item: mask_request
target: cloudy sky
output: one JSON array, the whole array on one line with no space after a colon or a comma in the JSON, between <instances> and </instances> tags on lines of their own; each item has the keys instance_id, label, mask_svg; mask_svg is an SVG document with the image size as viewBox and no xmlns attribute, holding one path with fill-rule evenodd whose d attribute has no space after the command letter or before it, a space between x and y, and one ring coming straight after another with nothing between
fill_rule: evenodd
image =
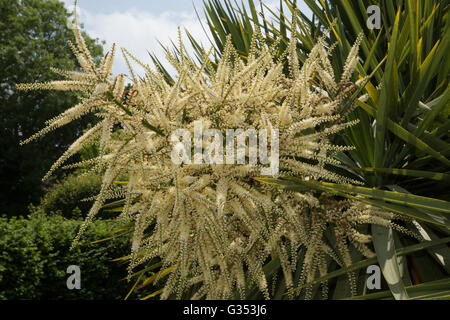
<instances>
[{"instance_id":1,"label":"cloudy sky","mask_svg":"<svg viewBox=\"0 0 450 320\"><path fill-rule=\"evenodd\" d=\"M87 33L92 37L106 40L105 53L114 41L119 47L124 47L147 64L151 62L147 52L152 52L163 62L164 54L158 40L164 44L170 44L170 39L177 41L177 26L188 29L191 34L207 48L211 47L194 9L194 5L204 23L204 17L202 5L202 0L82 0L78 0L79 15ZM121 56L118 54L114 73L129 73ZM278 7L279 0L266 0L265 3L272 8ZM60 0L65 3L66 7L71 10L73 6L73 0Z\"/></svg>"}]
</instances>

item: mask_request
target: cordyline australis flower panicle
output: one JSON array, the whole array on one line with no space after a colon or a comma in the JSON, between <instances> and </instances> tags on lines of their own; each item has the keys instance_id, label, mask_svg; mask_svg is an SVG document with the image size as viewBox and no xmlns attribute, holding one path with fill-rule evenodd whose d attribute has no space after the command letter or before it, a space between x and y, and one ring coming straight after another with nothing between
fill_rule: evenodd
<instances>
[{"instance_id":1,"label":"cordyline australis flower panicle","mask_svg":"<svg viewBox=\"0 0 450 320\"><path fill-rule=\"evenodd\" d=\"M374 256L368 245L372 237L359 232L360 224L378 224L403 229L392 222L396 215L357 202L336 200L330 195L317 198L310 193L287 193L254 180L259 174L258 166L238 165L175 164L170 161L172 146L170 134L180 128L192 131L194 122L201 122L204 128L229 129L278 129L280 134L280 176L289 175L307 179L321 179L342 183L359 183L327 170L324 165L340 163L332 157L335 152L349 150L352 146L338 146L330 144L329 137L358 122L344 122L341 108L354 84L349 81L358 61L359 38L350 53L341 80L336 82L324 41L320 39L300 69L296 49L296 40L293 36L287 51L290 69L289 75L284 75L282 58L276 59L275 47L268 47L258 34L254 35L247 61L243 61L228 37L222 58L215 68L206 54L201 66L193 62L179 37L179 58L168 53L167 58L177 71L177 80L172 84L167 83L162 73L141 62L123 48L122 53L129 68L133 89L127 92L124 74L112 77L112 70L116 48L114 44L98 66L94 63L78 27L74 27L75 44L69 43L83 71L53 70L68 79L46 83L17 85L22 90L46 89L81 92L80 102L48 122L45 128L24 142L29 142L86 114L94 113L100 121L83 134L51 168L45 178L86 145L99 139L100 156L79 165L92 164L92 170L104 173L102 187L74 243L78 241L86 227L109 199L122 197L126 200L120 218L134 221L134 232L131 245L130 270L155 258L160 258L166 276L161 298L181 297L187 288L197 288L192 298L222 299L239 296L245 299L249 281L255 283L266 298L270 298L269 286L263 268L268 259L279 259L287 289L294 287L293 275L297 270L298 253L301 247L306 251L301 268L300 284L310 282L319 275L326 275L329 258L344 266L352 264L349 249L350 243L366 257ZM144 77L138 78L130 65L132 60L146 69ZM335 245L329 245L324 233L328 227L336 239ZM128 177L126 185L117 185L116 180L124 176ZM354 293L356 284L350 272L350 284ZM311 287L308 287L307 297L311 298Z\"/></svg>"}]
</instances>

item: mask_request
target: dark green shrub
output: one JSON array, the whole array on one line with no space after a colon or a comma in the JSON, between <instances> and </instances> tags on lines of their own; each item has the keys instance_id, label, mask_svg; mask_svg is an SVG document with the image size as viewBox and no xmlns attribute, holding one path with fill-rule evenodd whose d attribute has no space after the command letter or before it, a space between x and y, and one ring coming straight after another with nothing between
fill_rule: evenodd
<instances>
[{"instance_id":1,"label":"dark green shrub","mask_svg":"<svg viewBox=\"0 0 450 320\"><path fill-rule=\"evenodd\" d=\"M74 218L79 219L85 217L92 205L92 201L82 201L83 199L90 198L97 195L99 193L101 185L101 177L97 175L87 175L79 176L71 175L62 181L56 184L50 189L47 192L41 201L39 206L45 213L56 213L70 219Z\"/></svg>"},{"instance_id":2,"label":"dark green shrub","mask_svg":"<svg viewBox=\"0 0 450 320\"><path fill-rule=\"evenodd\" d=\"M110 237L109 232L120 227L116 222L104 220L95 222L91 224L84 235L80 244L72 251L68 251L82 221L70 220L60 216L47 216L39 212L35 212L27 218L0 218L0 299L14 300L19 299L73 300L78 299L88 300L93 299L123 299L129 289L130 285L127 281L120 281L127 275L126 266L110 260L128 255L129 237L123 236L96 244L90 244L90 242ZM66 274L67 266L76 265L81 268L81 290L68 290L66 284L67 279L70 275Z\"/></svg>"}]
</instances>

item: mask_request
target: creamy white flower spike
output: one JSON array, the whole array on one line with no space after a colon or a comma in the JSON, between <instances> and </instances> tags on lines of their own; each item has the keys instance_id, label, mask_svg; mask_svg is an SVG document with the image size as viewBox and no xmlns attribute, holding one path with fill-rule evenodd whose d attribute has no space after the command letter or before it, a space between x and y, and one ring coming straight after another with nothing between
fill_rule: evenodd
<instances>
[{"instance_id":1,"label":"creamy white flower spike","mask_svg":"<svg viewBox=\"0 0 450 320\"><path fill-rule=\"evenodd\" d=\"M171 154L171 160L176 165L190 165L193 163L197 165L246 165L248 160L248 164L252 166L262 165L263 166L269 165L269 168L261 167L260 171L262 176L269 176L276 177L279 173L279 130L270 130L270 152L268 149L268 133L266 129L256 130L251 128L246 130L238 129L226 129L224 135L221 130L213 129L208 129L204 131L200 121L194 121L194 135L188 129L177 129L170 135L170 140L173 144L173 148ZM192 136L196 137L193 145Z\"/></svg>"},{"instance_id":2,"label":"creamy white flower spike","mask_svg":"<svg viewBox=\"0 0 450 320\"><path fill-rule=\"evenodd\" d=\"M275 49L266 45L259 34L255 34L247 60L243 61L229 38L216 68L205 56L205 63L198 65L189 56L181 41L178 49L181 60L168 53L167 59L179 73L174 84L169 84L157 69L153 70L122 48L133 81L131 90L125 90L125 75L112 76L111 72L115 53L115 45L98 66L93 60L78 28L73 28L76 45L69 43L83 71L54 70L68 80L47 83L18 85L23 90L49 89L82 92L80 103L47 122L45 128L23 143L29 142L86 114L92 113L98 116L98 123L80 137L52 167L46 177L85 146L99 140L101 155L82 163L103 174L102 188L75 241L74 246L90 222L109 199L120 197L125 200L120 218L134 221L134 231L131 245L130 270L155 258L161 259L163 272L166 276L162 299L175 295L180 299L187 288L197 288L193 298L223 299L230 298L236 289L244 299L248 280L256 284L266 298L270 298L267 279L262 266L271 258L279 260L288 290L293 286L292 274L297 269L297 254L301 248L307 249L300 282L308 282L326 273L328 257L343 266L349 265L351 260L347 243L351 243L365 256L373 255L367 244L371 239L357 228L361 224L378 224L401 228L391 222L396 215L350 201L340 201L323 194L320 199L309 193L289 193L258 182L256 178L262 175L328 180L340 183L359 183L327 170L327 165L340 163L332 156L337 152L348 150L353 146L335 146L328 137L354 125L357 121L346 122L340 110L348 94L349 82L357 62L359 39L352 50L344 68L344 80L336 82L323 39L319 41L301 67L293 36L288 49L290 73L283 74L283 62L278 62ZM337 240L335 248L328 245L324 235L326 226L331 229ZM147 71L143 76L137 77L130 62L137 62ZM119 177L128 177L128 185L114 183Z\"/></svg>"}]
</instances>

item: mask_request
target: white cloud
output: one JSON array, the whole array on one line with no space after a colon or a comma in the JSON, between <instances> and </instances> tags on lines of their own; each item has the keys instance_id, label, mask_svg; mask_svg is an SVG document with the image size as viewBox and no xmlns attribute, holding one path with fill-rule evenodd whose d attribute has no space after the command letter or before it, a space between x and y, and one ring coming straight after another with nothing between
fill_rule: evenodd
<instances>
[{"instance_id":1,"label":"white cloud","mask_svg":"<svg viewBox=\"0 0 450 320\"><path fill-rule=\"evenodd\" d=\"M133 7L123 11L115 11L107 13L93 12L78 6L80 21L84 24L85 30L91 37L98 38L106 41L105 53L115 42L118 48L124 47L143 62L152 65L148 52L154 53L170 72L173 73L173 69L165 61L165 55L164 51L158 42L158 40L165 45L171 45L170 39L177 44L178 34L178 25L184 33L184 27L193 35L197 42L201 43L209 50L210 43L194 11L167 11L157 14L147 11L141 11ZM129 74L128 69L122 56L118 49L114 72L115 74L120 73ZM268 0L264 3L277 14L279 7L279 0ZM73 0L62 0L70 10L73 8ZM285 7L285 14L290 18L289 10ZM142 70L136 66L136 70L138 74L142 74ZM187 37L184 36L185 44L189 48ZM300 6L303 11L305 7L302 1ZM265 9L267 17L265 17L270 19L270 14ZM206 27L206 22L202 21L204 26Z\"/></svg>"},{"instance_id":2,"label":"white cloud","mask_svg":"<svg viewBox=\"0 0 450 320\"><path fill-rule=\"evenodd\" d=\"M186 28L194 36L197 41L202 43L205 47L209 48L210 44L197 17L194 12L164 12L160 14L154 14L150 12L142 11L132 8L122 12L116 11L108 14L100 13L94 13L81 8L80 13L80 21L84 24L84 28L90 37L106 40L105 53L115 42L118 48L123 47L143 62L152 65L148 52L155 54L161 62L165 61L165 56L164 51L158 42L158 40L165 45L171 45L170 39L177 44L178 34L178 26L180 26L182 31ZM122 73L129 74L126 63L118 50L114 73ZM186 45L188 44L188 39L184 36ZM136 72L142 71L136 66ZM174 71L169 66L169 71ZM168 68L168 62L164 65Z\"/></svg>"}]
</instances>

